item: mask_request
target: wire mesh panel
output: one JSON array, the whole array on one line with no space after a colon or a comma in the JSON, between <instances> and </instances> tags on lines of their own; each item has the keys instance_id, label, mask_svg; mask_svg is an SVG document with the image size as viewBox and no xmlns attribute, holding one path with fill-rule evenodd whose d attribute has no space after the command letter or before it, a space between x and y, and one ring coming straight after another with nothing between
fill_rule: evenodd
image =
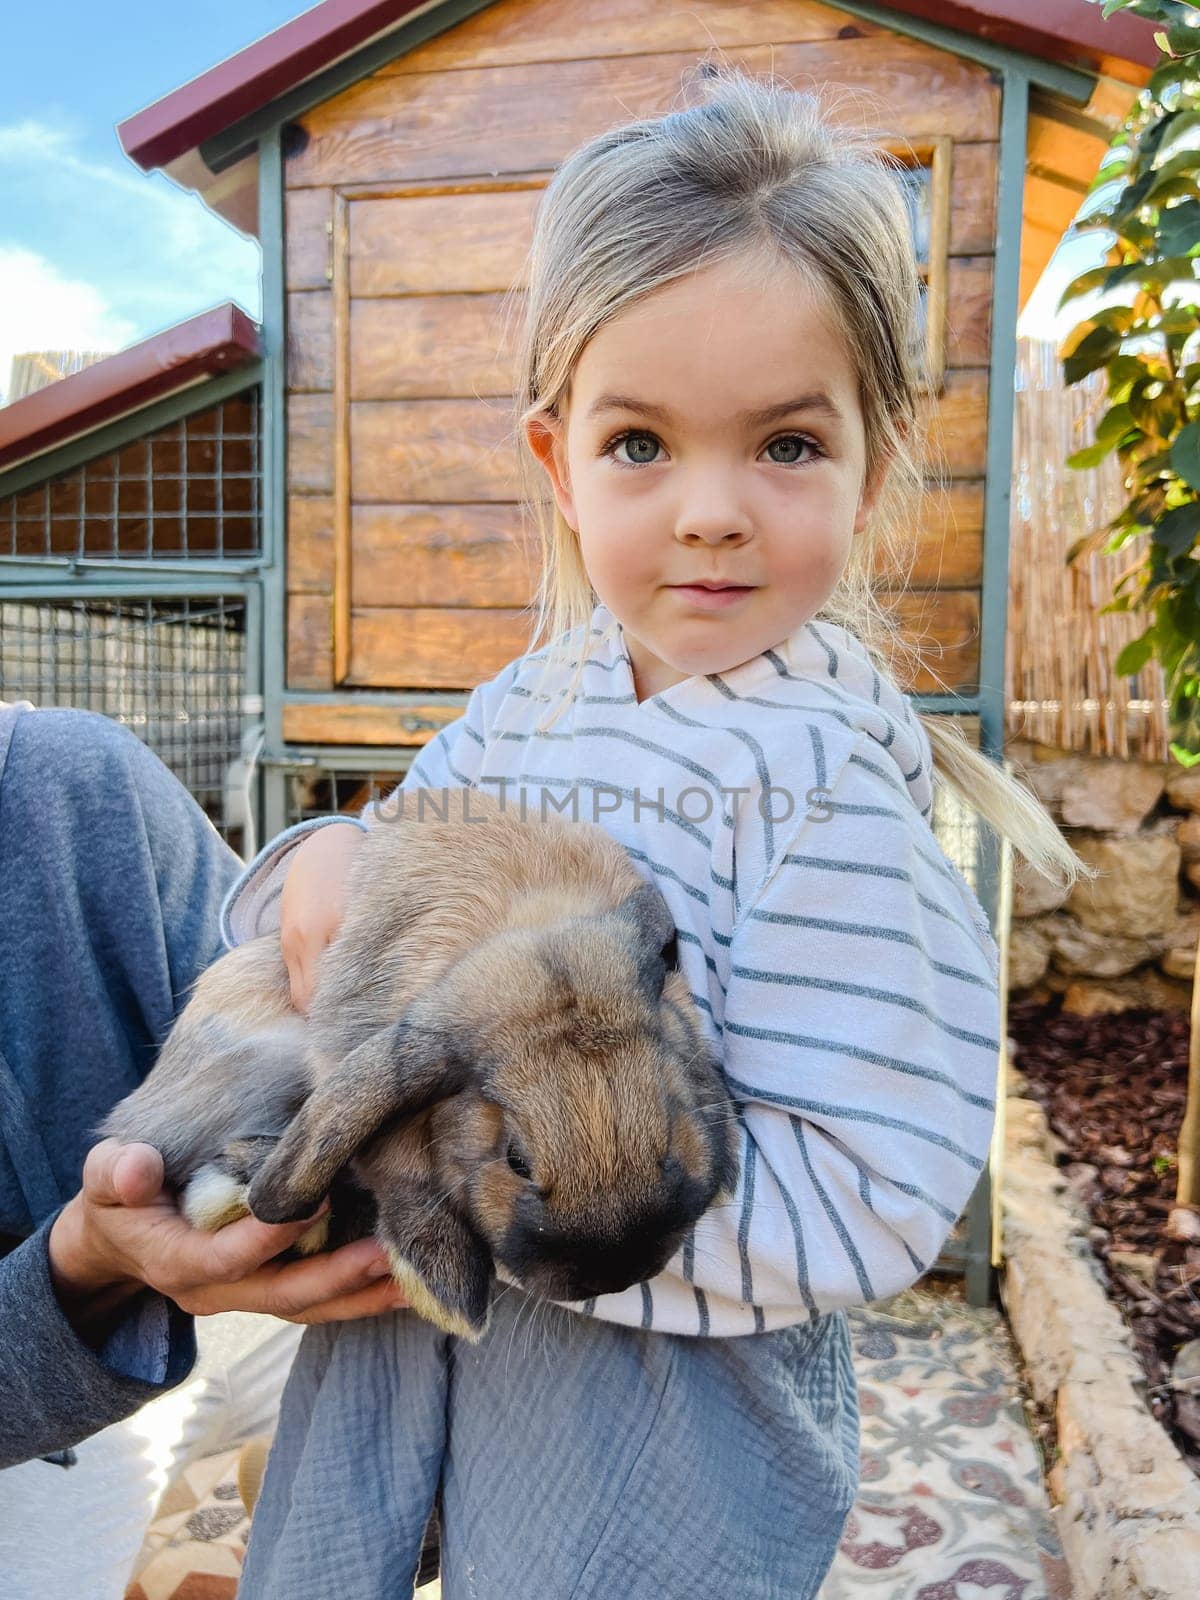
<instances>
[{"instance_id":1,"label":"wire mesh panel","mask_svg":"<svg viewBox=\"0 0 1200 1600\"><path fill-rule=\"evenodd\" d=\"M401 767L389 771L334 769L313 767L289 771L287 775L287 825L335 813L358 814L369 801L382 798L398 786L405 774Z\"/></svg>"},{"instance_id":2,"label":"wire mesh panel","mask_svg":"<svg viewBox=\"0 0 1200 1600\"><path fill-rule=\"evenodd\" d=\"M29 559L54 557L87 560L166 560L248 558L261 553L259 389L255 388L168 425L113 452L0 501L0 554Z\"/></svg>"},{"instance_id":3,"label":"wire mesh panel","mask_svg":"<svg viewBox=\"0 0 1200 1600\"><path fill-rule=\"evenodd\" d=\"M961 802L947 788L939 788L935 793L931 825L934 834L946 855L978 895L978 857L980 822L977 814Z\"/></svg>"},{"instance_id":4,"label":"wire mesh panel","mask_svg":"<svg viewBox=\"0 0 1200 1600\"><path fill-rule=\"evenodd\" d=\"M144 740L187 787L235 849L240 850L249 801L242 760L244 694L246 678L246 603L243 597L97 598L5 599L0 592L0 700L29 700L37 707L70 707L100 712L120 722Z\"/></svg>"}]
</instances>

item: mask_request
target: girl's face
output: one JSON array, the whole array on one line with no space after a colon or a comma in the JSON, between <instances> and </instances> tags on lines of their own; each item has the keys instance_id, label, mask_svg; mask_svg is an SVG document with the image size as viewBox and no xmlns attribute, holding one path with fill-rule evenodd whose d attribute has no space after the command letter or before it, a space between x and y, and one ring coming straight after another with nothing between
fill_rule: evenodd
<instances>
[{"instance_id":1,"label":"girl's face","mask_svg":"<svg viewBox=\"0 0 1200 1600\"><path fill-rule=\"evenodd\" d=\"M777 644L816 613L832 591L846 563L854 535L864 524L878 485L866 485L865 433L853 363L828 305L793 269L741 259L714 265L660 288L600 328L583 350L572 376L566 424L544 412L528 422L528 442L548 472L559 509L579 538L583 561L598 597L622 623L640 699L689 676L727 670Z\"/></svg>"}]
</instances>

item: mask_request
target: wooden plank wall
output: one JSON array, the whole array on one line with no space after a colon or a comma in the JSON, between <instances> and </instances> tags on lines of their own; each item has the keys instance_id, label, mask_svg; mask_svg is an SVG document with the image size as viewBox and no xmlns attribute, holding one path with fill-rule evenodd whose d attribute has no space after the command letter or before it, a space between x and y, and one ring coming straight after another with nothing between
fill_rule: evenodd
<instances>
[{"instance_id":1,"label":"wooden plank wall","mask_svg":"<svg viewBox=\"0 0 1200 1600\"><path fill-rule=\"evenodd\" d=\"M799 87L844 86L843 115L864 118L890 137L953 139L945 378L929 409L949 493L927 497L920 559L903 613L933 652L933 663L917 690L971 689L976 682L999 90L985 69L810 0L690 0L686 8L647 6L640 0L502 0L308 113L285 139L288 348L288 689L467 689L525 648L533 569L521 542L510 403L510 356L498 315L504 290L517 283L540 186L573 146L609 125L670 108L684 73L714 44L752 71L772 71ZM286 736L355 742L422 740L383 714L355 715L296 708L284 724ZM335 530L341 510L346 578L340 658L334 652Z\"/></svg>"}]
</instances>

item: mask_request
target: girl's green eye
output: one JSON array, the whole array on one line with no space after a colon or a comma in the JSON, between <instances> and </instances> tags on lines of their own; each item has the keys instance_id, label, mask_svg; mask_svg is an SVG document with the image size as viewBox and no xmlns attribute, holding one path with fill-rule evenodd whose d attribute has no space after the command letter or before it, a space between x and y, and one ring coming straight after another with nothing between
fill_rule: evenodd
<instances>
[{"instance_id":1,"label":"girl's green eye","mask_svg":"<svg viewBox=\"0 0 1200 1600\"><path fill-rule=\"evenodd\" d=\"M813 442L800 435L781 436L767 447L770 451L782 446L787 453L781 457L774 457L778 464L796 464L799 459L801 451L814 449Z\"/></svg>"},{"instance_id":2,"label":"girl's green eye","mask_svg":"<svg viewBox=\"0 0 1200 1600\"><path fill-rule=\"evenodd\" d=\"M659 446L653 435L645 433L627 433L614 440L609 448L615 452L621 445L629 446L628 460L635 464L647 464L653 461Z\"/></svg>"}]
</instances>

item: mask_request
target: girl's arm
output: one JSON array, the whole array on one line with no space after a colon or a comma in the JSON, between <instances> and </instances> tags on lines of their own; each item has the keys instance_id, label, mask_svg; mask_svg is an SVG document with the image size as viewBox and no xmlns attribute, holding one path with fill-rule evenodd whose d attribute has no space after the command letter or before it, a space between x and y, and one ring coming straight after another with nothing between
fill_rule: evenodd
<instances>
[{"instance_id":1,"label":"girl's arm","mask_svg":"<svg viewBox=\"0 0 1200 1600\"><path fill-rule=\"evenodd\" d=\"M725 963L717 958L723 999L695 974L692 987L707 1016L738 1111L741 1169L736 1192L703 1215L680 1254L657 1279L583 1307L600 1318L679 1333L729 1335L773 1329L890 1296L915 1282L932 1264L978 1182L992 1138L999 1055L998 954L981 908L963 878L945 861L929 827L908 798L869 766L871 744L866 740L836 771L828 802L807 813L773 853L757 892L740 910Z\"/></svg>"},{"instance_id":2,"label":"girl's arm","mask_svg":"<svg viewBox=\"0 0 1200 1600\"><path fill-rule=\"evenodd\" d=\"M708 1213L696 1230L689 1275L696 1286L762 1309L758 1322L790 1309L796 1320L890 1296L913 1283L932 1265L986 1165L993 1129L999 1054L998 954L980 907L912 805L853 758L840 769L828 807L803 819L733 932L722 1036L723 1063L729 1087L741 1107L742 1175L732 1204Z\"/></svg>"},{"instance_id":3,"label":"girl's arm","mask_svg":"<svg viewBox=\"0 0 1200 1600\"><path fill-rule=\"evenodd\" d=\"M286 829L264 847L231 887L222 907L221 932L228 948L280 929L280 898L297 848L318 830L327 828L367 830L377 819L378 808L370 802L357 817L339 814L310 819ZM442 729L413 762L398 789L421 787L473 787L478 783L487 730L521 663L520 657L492 679L474 688L462 716ZM330 842L330 858L342 853ZM331 862L330 871L337 876L337 868Z\"/></svg>"}]
</instances>

